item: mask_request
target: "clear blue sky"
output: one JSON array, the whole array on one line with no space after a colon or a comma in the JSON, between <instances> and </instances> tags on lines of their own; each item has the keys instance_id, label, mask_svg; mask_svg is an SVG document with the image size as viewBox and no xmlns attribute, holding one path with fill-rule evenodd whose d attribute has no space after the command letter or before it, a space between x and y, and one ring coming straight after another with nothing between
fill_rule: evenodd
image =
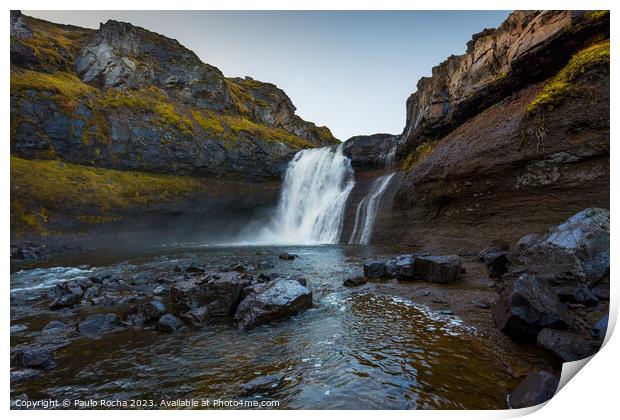
<instances>
[{"instance_id":1,"label":"clear blue sky","mask_svg":"<svg viewBox=\"0 0 620 420\"><path fill-rule=\"evenodd\" d=\"M473 34L485 28L497 27L508 15L509 11L390 11L380 12L346 11L273 12L197 11L188 12L154 11L24 11L25 14L56 22L94 28L109 19L125 21L175 39L196 53L204 61L219 68L227 76L247 76L276 84L290 96L302 118L328 126L341 141L355 135L381 132L400 133L405 123L405 100L414 91L418 78L430 74L431 68L452 54L462 54Z\"/></svg>"}]
</instances>

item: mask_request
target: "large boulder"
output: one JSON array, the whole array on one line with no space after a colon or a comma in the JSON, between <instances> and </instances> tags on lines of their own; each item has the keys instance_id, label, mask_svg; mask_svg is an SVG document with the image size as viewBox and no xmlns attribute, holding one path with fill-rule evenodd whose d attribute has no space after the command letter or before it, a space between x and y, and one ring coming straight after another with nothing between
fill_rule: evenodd
<instances>
[{"instance_id":1,"label":"large boulder","mask_svg":"<svg viewBox=\"0 0 620 420\"><path fill-rule=\"evenodd\" d=\"M559 384L559 379L554 375L546 371L538 371L529 373L526 377L514 390L508 397L508 401L509 407L514 409L519 408L525 408L541 404L549 400L554 396Z\"/></svg>"},{"instance_id":2,"label":"large boulder","mask_svg":"<svg viewBox=\"0 0 620 420\"><path fill-rule=\"evenodd\" d=\"M388 261L384 260L377 259L373 260L369 260L364 263L363 268L364 277L373 279L377 278L381 278L390 277L388 269Z\"/></svg>"},{"instance_id":3,"label":"large boulder","mask_svg":"<svg viewBox=\"0 0 620 420\"><path fill-rule=\"evenodd\" d=\"M583 284L586 280L586 274L580 261L573 251L545 241L531 241L524 244L522 239L521 243L509 257L510 261L510 266L503 278L509 280L515 279L525 273L527 273L554 286L574 285Z\"/></svg>"},{"instance_id":4,"label":"large boulder","mask_svg":"<svg viewBox=\"0 0 620 420\"><path fill-rule=\"evenodd\" d=\"M572 315L560 301L555 292L546 282L528 274L524 274L512 282L509 282L500 297L493 309L493 315L496 324L501 331L516 341L534 341L542 328L552 328L565 329L572 321Z\"/></svg>"},{"instance_id":5,"label":"large boulder","mask_svg":"<svg viewBox=\"0 0 620 420\"><path fill-rule=\"evenodd\" d=\"M183 313L188 312L203 306L207 306L211 315L218 316L225 316L234 314L236 308L242 297L243 290L253 282L251 276L246 275L235 272L225 272L221 273L212 273L205 276L197 276L174 284L171 289L171 299L175 308L178 313Z\"/></svg>"},{"instance_id":6,"label":"large boulder","mask_svg":"<svg viewBox=\"0 0 620 420\"><path fill-rule=\"evenodd\" d=\"M79 278L78 279L72 280L57 284L48 291L48 296L51 300L49 308L53 310L71 307L79 304L82 300L85 293L94 284L88 278Z\"/></svg>"},{"instance_id":7,"label":"large boulder","mask_svg":"<svg viewBox=\"0 0 620 420\"><path fill-rule=\"evenodd\" d=\"M484 263L491 278L500 278L507 271L507 267L509 263L508 256L509 248L510 248L509 244L501 240L497 240L492 242L489 246L480 252L478 256L478 260Z\"/></svg>"},{"instance_id":8,"label":"large boulder","mask_svg":"<svg viewBox=\"0 0 620 420\"><path fill-rule=\"evenodd\" d=\"M82 335L93 336L99 336L119 329L120 325L117 315L110 313L101 313L97 314L91 315L78 324L78 330Z\"/></svg>"},{"instance_id":9,"label":"large boulder","mask_svg":"<svg viewBox=\"0 0 620 420\"><path fill-rule=\"evenodd\" d=\"M155 300L154 301L134 305L129 308L125 314L125 322L132 325L140 327L145 324L157 321L160 317L166 313L165 305L161 301Z\"/></svg>"},{"instance_id":10,"label":"large boulder","mask_svg":"<svg viewBox=\"0 0 620 420\"><path fill-rule=\"evenodd\" d=\"M596 283L609 271L610 263L610 218L608 210L599 208L588 208L576 214L563 223L551 229L543 243L553 244L572 251L582 263L588 283Z\"/></svg>"},{"instance_id":11,"label":"large boulder","mask_svg":"<svg viewBox=\"0 0 620 420\"><path fill-rule=\"evenodd\" d=\"M574 333L545 328L538 334L537 341L538 346L550 351L559 359L563 362L570 362L586 358L596 353L600 347L600 343L587 337Z\"/></svg>"},{"instance_id":12,"label":"large boulder","mask_svg":"<svg viewBox=\"0 0 620 420\"><path fill-rule=\"evenodd\" d=\"M439 283L448 283L458 279L462 269L460 256L454 255L448 255L446 256L421 256L415 257L414 264L414 277L430 282Z\"/></svg>"},{"instance_id":13,"label":"large boulder","mask_svg":"<svg viewBox=\"0 0 620 420\"><path fill-rule=\"evenodd\" d=\"M235 316L238 328L247 330L255 327L259 325L295 315L304 310L312 307L312 293L307 287L303 286L297 281L290 279L284 279L256 286L253 290L238 306Z\"/></svg>"}]
</instances>

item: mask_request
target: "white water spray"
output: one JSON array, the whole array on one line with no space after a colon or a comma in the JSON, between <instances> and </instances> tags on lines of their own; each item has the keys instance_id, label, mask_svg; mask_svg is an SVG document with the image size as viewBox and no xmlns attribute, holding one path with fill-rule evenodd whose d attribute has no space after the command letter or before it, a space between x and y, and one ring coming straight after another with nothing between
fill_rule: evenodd
<instances>
[{"instance_id":1,"label":"white water spray","mask_svg":"<svg viewBox=\"0 0 620 420\"><path fill-rule=\"evenodd\" d=\"M339 242L341 234L346 203L349 195L355 184L353 171L349 158L343 155L343 144L335 148L330 147L303 150L297 153L288 166L277 210L270 223L250 242L265 244L331 244Z\"/></svg>"},{"instance_id":2,"label":"white water spray","mask_svg":"<svg viewBox=\"0 0 620 420\"><path fill-rule=\"evenodd\" d=\"M377 178L370 187L370 191L358 204L356 211L353 231L348 242L350 244L368 244L371 238L379 202L395 174L395 172L387 175Z\"/></svg>"}]
</instances>

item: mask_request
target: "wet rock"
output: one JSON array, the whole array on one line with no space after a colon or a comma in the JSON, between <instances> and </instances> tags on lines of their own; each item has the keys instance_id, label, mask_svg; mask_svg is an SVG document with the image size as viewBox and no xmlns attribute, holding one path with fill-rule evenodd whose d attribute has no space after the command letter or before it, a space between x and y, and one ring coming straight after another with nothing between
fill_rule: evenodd
<instances>
[{"instance_id":1,"label":"wet rock","mask_svg":"<svg viewBox=\"0 0 620 420\"><path fill-rule=\"evenodd\" d=\"M152 273L147 272L143 272L143 273L136 274L131 280L131 284L137 286L142 286L151 283L152 279Z\"/></svg>"},{"instance_id":2,"label":"wet rock","mask_svg":"<svg viewBox=\"0 0 620 420\"><path fill-rule=\"evenodd\" d=\"M501 295L497 303L493 308L493 316L496 324L501 331L516 341L534 341L542 328L552 328L565 329L572 321L572 316L560 301L554 291L547 283L527 274L524 274L517 279L509 283Z\"/></svg>"},{"instance_id":3,"label":"wet rock","mask_svg":"<svg viewBox=\"0 0 620 420\"><path fill-rule=\"evenodd\" d=\"M507 271L507 267L509 263L508 257L509 245L507 242L501 240L497 240L492 242L489 246L480 252L478 256L478 260L484 263L491 278L500 278Z\"/></svg>"},{"instance_id":4,"label":"wet rock","mask_svg":"<svg viewBox=\"0 0 620 420\"><path fill-rule=\"evenodd\" d=\"M10 254L11 260L26 261L35 261L48 259L50 256L47 246L30 242L25 242L18 244L11 244L10 249Z\"/></svg>"},{"instance_id":5,"label":"wet rock","mask_svg":"<svg viewBox=\"0 0 620 420\"><path fill-rule=\"evenodd\" d=\"M189 266L185 269L186 274L187 273L204 273L205 271L205 269L196 265L193 264Z\"/></svg>"},{"instance_id":6,"label":"wet rock","mask_svg":"<svg viewBox=\"0 0 620 420\"><path fill-rule=\"evenodd\" d=\"M48 308L55 310L74 306L81 303L84 292L90 288L94 284L86 278L79 278L79 279L67 281L56 285L49 290L48 295L52 301Z\"/></svg>"},{"instance_id":7,"label":"wet rock","mask_svg":"<svg viewBox=\"0 0 620 420\"><path fill-rule=\"evenodd\" d=\"M453 311L448 309L446 309L438 311L439 314L446 315L454 315L454 313Z\"/></svg>"},{"instance_id":8,"label":"wet rock","mask_svg":"<svg viewBox=\"0 0 620 420\"><path fill-rule=\"evenodd\" d=\"M162 286L157 286L152 292L154 296L165 296L169 294L169 290L166 288Z\"/></svg>"},{"instance_id":9,"label":"wet rock","mask_svg":"<svg viewBox=\"0 0 620 420\"><path fill-rule=\"evenodd\" d=\"M22 324L15 324L10 326L10 335L16 334L24 331L28 330L28 327L26 325Z\"/></svg>"},{"instance_id":10,"label":"wet rock","mask_svg":"<svg viewBox=\"0 0 620 420\"><path fill-rule=\"evenodd\" d=\"M176 310L180 313L187 312L205 305L209 306L211 313L215 316L225 316L234 314L237 306L241 299L244 288L252 283L251 277L246 277L235 272L226 272L224 273L212 273L203 278L193 278L175 284L171 289L171 298Z\"/></svg>"},{"instance_id":11,"label":"wet rock","mask_svg":"<svg viewBox=\"0 0 620 420\"><path fill-rule=\"evenodd\" d=\"M364 277L374 279L379 278L383 278L388 277L387 262L384 260L371 260L364 263L363 267Z\"/></svg>"},{"instance_id":12,"label":"wet rock","mask_svg":"<svg viewBox=\"0 0 620 420\"><path fill-rule=\"evenodd\" d=\"M344 281L343 284L346 287L353 287L363 285L367 283L367 282L364 277L356 277L352 278L349 278Z\"/></svg>"},{"instance_id":13,"label":"wet rock","mask_svg":"<svg viewBox=\"0 0 620 420\"><path fill-rule=\"evenodd\" d=\"M257 277L257 281L261 283L262 283L266 282L271 281L271 276L268 275L263 273L260 273Z\"/></svg>"},{"instance_id":14,"label":"wet rock","mask_svg":"<svg viewBox=\"0 0 620 420\"><path fill-rule=\"evenodd\" d=\"M104 277L102 276L92 276L88 278L92 283L97 284L102 284L104 280Z\"/></svg>"},{"instance_id":15,"label":"wet rock","mask_svg":"<svg viewBox=\"0 0 620 420\"><path fill-rule=\"evenodd\" d=\"M54 333L54 334L68 331L70 329L69 325L61 321L55 320L54 320L50 322L43 328L42 332L47 334L48 333Z\"/></svg>"},{"instance_id":16,"label":"wet rock","mask_svg":"<svg viewBox=\"0 0 620 420\"><path fill-rule=\"evenodd\" d=\"M608 326L608 315L605 315L597 321L591 330L591 334L595 337L600 341L603 341L605 337Z\"/></svg>"},{"instance_id":17,"label":"wet rock","mask_svg":"<svg viewBox=\"0 0 620 420\"><path fill-rule=\"evenodd\" d=\"M510 267L502 278L510 281L526 273L548 283L553 286L575 286L584 283L586 279L585 272L581 263L573 251L551 243L540 242L536 242L528 247L517 247L518 250L510 255Z\"/></svg>"},{"instance_id":18,"label":"wet rock","mask_svg":"<svg viewBox=\"0 0 620 420\"><path fill-rule=\"evenodd\" d=\"M455 255L448 255L446 256L421 256L415 257L414 266L415 276L426 281L437 283L448 283L456 280L460 277L461 269L461 258Z\"/></svg>"},{"instance_id":19,"label":"wet rock","mask_svg":"<svg viewBox=\"0 0 620 420\"><path fill-rule=\"evenodd\" d=\"M72 307L82 302L82 294L67 293L61 296L54 300L48 307L53 310L64 308Z\"/></svg>"},{"instance_id":20,"label":"wet rock","mask_svg":"<svg viewBox=\"0 0 620 420\"><path fill-rule=\"evenodd\" d=\"M559 384L559 378L547 371L538 371L529 373L526 377L514 390L508 397L508 401L509 407L515 409L529 407L541 404L549 400L554 396Z\"/></svg>"},{"instance_id":21,"label":"wet rock","mask_svg":"<svg viewBox=\"0 0 620 420\"><path fill-rule=\"evenodd\" d=\"M278 258L281 260L293 260L296 258L298 258L298 255L288 253L284 252L284 253L279 254Z\"/></svg>"},{"instance_id":22,"label":"wet rock","mask_svg":"<svg viewBox=\"0 0 620 420\"><path fill-rule=\"evenodd\" d=\"M608 210L599 208L588 208L576 214L563 223L550 230L544 242L562 247L569 250L573 251L581 262L587 279L590 284L596 283L609 271L610 263L610 219Z\"/></svg>"},{"instance_id":23,"label":"wet rock","mask_svg":"<svg viewBox=\"0 0 620 420\"><path fill-rule=\"evenodd\" d=\"M274 268L274 264L272 262L268 261L261 261L258 265L258 269L263 270L268 270Z\"/></svg>"},{"instance_id":24,"label":"wet rock","mask_svg":"<svg viewBox=\"0 0 620 420\"><path fill-rule=\"evenodd\" d=\"M245 395L250 395L261 394L266 393L272 391L277 388L282 384L285 375L277 374L272 375L268 375L262 376L251 381L241 385L243 391Z\"/></svg>"},{"instance_id":25,"label":"wet rock","mask_svg":"<svg viewBox=\"0 0 620 420\"><path fill-rule=\"evenodd\" d=\"M181 321L173 315L169 314L165 314L158 320L157 325L157 329L163 332L174 332L180 329L183 325Z\"/></svg>"},{"instance_id":26,"label":"wet rock","mask_svg":"<svg viewBox=\"0 0 620 420\"><path fill-rule=\"evenodd\" d=\"M563 302L575 303L582 304L586 306L591 306L596 305L599 301L597 297L592 294L588 288L584 285L579 285L575 286L562 286L555 289L558 295L559 299Z\"/></svg>"},{"instance_id":27,"label":"wet rock","mask_svg":"<svg viewBox=\"0 0 620 420\"><path fill-rule=\"evenodd\" d=\"M312 293L307 287L303 286L296 281L288 279L282 279L274 282L264 284L259 286L240 303L235 314L235 318L238 328L247 330L263 324L298 314L300 312L312 306Z\"/></svg>"},{"instance_id":28,"label":"wet rock","mask_svg":"<svg viewBox=\"0 0 620 420\"><path fill-rule=\"evenodd\" d=\"M120 323L118 317L112 313L102 313L91 315L78 324L78 330L80 334L92 336L96 336L111 332L119 328Z\"/></svg>"},{"instance_id":29,"label":"wet rock","mask_svg":"<svg viewBox=\"0 0 620 420\"><path fill-rule=\"evenodd\" d=\"M252 270L242 264L236 264L232 266L232 271L237 271L235 272L243 273Z\"/></svg>"},{"instance_id":30,"label":"wet rock","mask_svg":"<svg viewBox=\"0 0 620 420\"><path fill-rule=\"evenodd\" d=\"M298 277L294 279L301 284L303 286L307 286L307 279L304 277Z\"/></svg>"},{"instance_id":31,"label":"wet rock","mask_svg":"<svg viewBox=\"0 0 620 420\"><path fill-rule=\"evenodd\" d=\"M600 343L578 334L546 328L538 334L537 341L537 345L552 352L557 358L563 362L567 362L579 360L590 356L596 353L600 347Z\"/></svg>"},{"instance_id":32,"label":"wet rock","mask_svg":"<svg viewBox=\"0 0 620 420\"><path fill-rule=\"evenodd\" d=\"M153 301L135 305L129 308L125 314L125 322L131 325L140 327L151 322L157 321L160 317L166 313L166 309L164 304L160 301L154 299Z\"/></svg>"},{"instance_id":33,"label":"wet rock","mask_svg":"<svg viewBox=\"0 0 620 420\"><path fill-rule=\"evenodd\" d=\"M473 301L472 304L477 307L481 309L489 309L491 306L488 302L484 301Z\"/></svg>"},{"instance_id":34,"label":"wet rock","mask_svg":"<svg viewBox=\"0 0 620 420\"><path fill-rule=\"evenodd\" d=\"M29 348L24 348L16 350L11 356L11 366L23 368L42 369L48 369L54 366L54 357L52 349L41 347L31 347Z\"/></svg>"},{"instance_id":35,"label":"wet rock","mask_svg":"<svg viewBox=\"0 0 620 420\"><path fill-rule=\"evenodd\" d=\"M414 256L410 255L402 255L389 262L387 268L388 273L390 277L395 277L401 280L413 280L416 276L414 265L415 260Z\"/></svg>"},{"instance_id":36,"label":"wet rock","mask_svg":"<svg viewBox=\"0 0 620 420\"><path fill-rule=\"evenodd\" d=\"M210 320L210 312L208 306L204 306L197 308L182 314L181 315L181 319L191 324L195 325L199 325L204 323Z\"/></svg>"}]
</instances>

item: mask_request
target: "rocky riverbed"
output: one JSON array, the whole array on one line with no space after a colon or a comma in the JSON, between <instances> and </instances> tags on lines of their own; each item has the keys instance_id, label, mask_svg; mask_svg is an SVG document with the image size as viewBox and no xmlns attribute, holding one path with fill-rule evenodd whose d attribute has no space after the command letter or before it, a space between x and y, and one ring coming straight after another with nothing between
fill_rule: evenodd
<instances>
[{"instance_id":1,"label":"rocky riverbed","mask_svg":"<svg viewBox=\"0 0 620 420\"><path fill-rule=\"evenodd\" d=\"M19 269L16 265L11 277L11 398L62 398L155 399L189 398L274 399L289 408L506 408L506 395L513 393L512 406L530 405L549 395L549 380L556 380L562 362L589 356L601 346L608 307L608 263L603 251L608 235L608 212L591 208L550 230L546 236L529 236L512 249L497 242L477 255L398 254L396 249L349 246L284 247L162 247L123 252L110 250L76 253ZM578 281L553 286L543 277L556 267L525 260L535 245L540 253L553 251L555 255L572 256ZM517 386L523 377L538 394L520 392Z\"/></svg>"}]
</instances>

